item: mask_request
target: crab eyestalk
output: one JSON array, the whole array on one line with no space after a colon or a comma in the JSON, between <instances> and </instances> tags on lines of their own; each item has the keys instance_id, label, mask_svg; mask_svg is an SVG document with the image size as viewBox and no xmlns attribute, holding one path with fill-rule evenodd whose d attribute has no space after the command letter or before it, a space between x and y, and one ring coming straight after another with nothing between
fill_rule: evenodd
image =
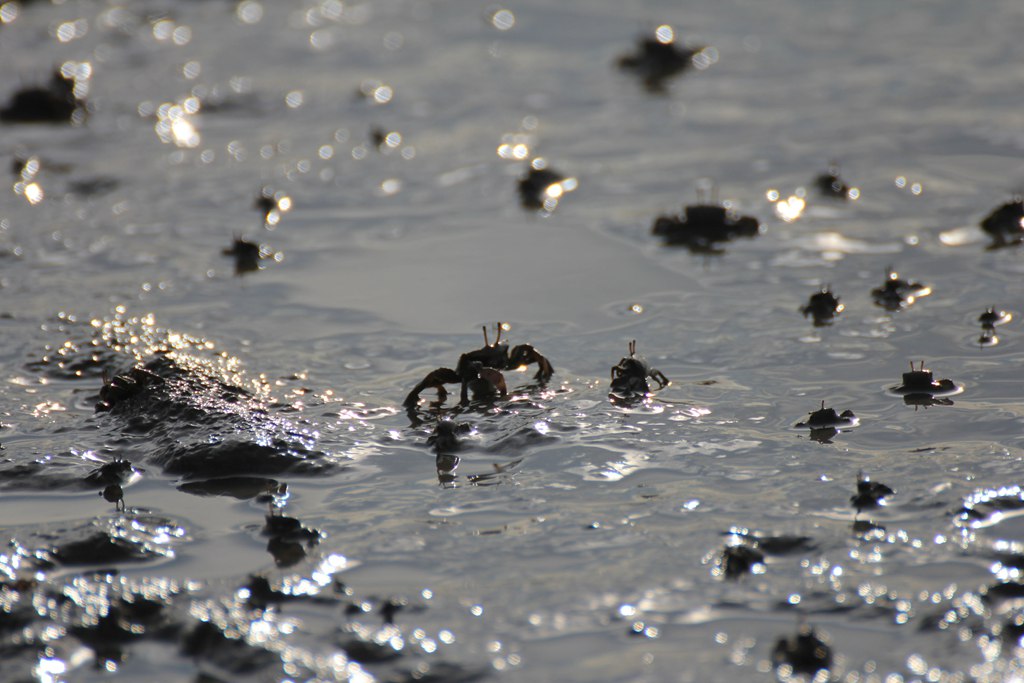
<instances>
[{"instance_id":1,"label":"crab eyestalk","mask_svg":"<svg viewBox=\"0 0 1024 683\"><path fill-rule=\"evenodd\" d=\"M934 379L932 371L925 369L923 359L916 370L913 361L910 361L911 371L907 373L903 373L902 377L904 386L908 388L931 388Z\"/></svg>"}]
</instances>

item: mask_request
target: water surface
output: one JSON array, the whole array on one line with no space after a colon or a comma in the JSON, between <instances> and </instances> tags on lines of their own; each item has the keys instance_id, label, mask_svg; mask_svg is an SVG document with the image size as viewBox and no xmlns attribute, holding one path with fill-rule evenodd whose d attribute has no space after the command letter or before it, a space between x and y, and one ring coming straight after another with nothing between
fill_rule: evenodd
<instances>
[{"instance_id":1,"label":"water surface","mask_svg":"<svg viewBox=\"0 0 1024 683\"><path fill-rule=\"evenodd\" d=\"M0 213L2 364L0 489L3 675L10 680L475 680L555 681L772 680L774 644L807 623L831 643L836 681L1009 680L1019 675L1020 433L1019 249L990 250L977 222L1021 188L1020 36L1024 12L1017 3L743 1L690 3L528 2L489 7L468 2L99 2L3 4L3 98L62 64L87 78L88 120L81 126L4 125L3 160L38 158L39 171L11 175ZM427 439L437 418L423 404L412 420L400 403L423 375L482 345L480 329L502 320L511 344L532 343L557 370L546 385L508 372L509 399L459 408L456 391L440 412L471 427L455 471L440 472ZM762 221L763 235L726 244L718 256L664 247L649 231L655 217L694 202L710 180L722 200ZM674 26L683 43L713 47L713 59L652 94L614 62L661 23ZM609 373L631 341L673 384L646 400L623 406L608 400ZM579 183L552 212L523 210L515 187L536 155ZM916 360L965 388L949 405L911 406L886 392ZM112 412L94 412L101 385L138 364L164 378ZM822 444L794 426L822 404L857 413L861 425ZM871 301L890 267L934 292L893 313ZM733 543L761 544L765 564L735 580L721 577L722 550ZM884 507L855 516L849 502L860 472L897 490ZM118 458L134 465L119 512L90 473ZM826 284L846 306L834 325L816 328L798 310ZM238 277L223 251L237 235L265 246L260 269ZM861 196L845 202L820 198L811 183L833 161ZM1013 313L994 346L980 347L977 316L992 305ZM289 201L267 224L252 205L263 187Z\"/></svg>"}]
</instances>

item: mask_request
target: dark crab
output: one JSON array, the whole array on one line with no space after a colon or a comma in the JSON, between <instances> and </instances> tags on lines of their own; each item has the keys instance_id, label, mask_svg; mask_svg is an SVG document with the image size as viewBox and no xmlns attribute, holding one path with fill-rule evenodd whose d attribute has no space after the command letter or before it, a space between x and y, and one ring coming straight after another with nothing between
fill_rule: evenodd
<instances>
[{"instance_id":1,"label":"dark crab","mask_svg":"<svg viewBox=\"0 0 1024 683\"><path fill-rule=\"evenodd\" d=\"M805 422L797 423L796 427L806 427L811 429L832 428L849 428L857 425L860 421L851 410L846 410L839 414L832 408L826 408L823 400L820 407L822 408L809 413L809 417Z\"/></svg>"},{"instance_id":2,"label":"dark crab","mask_svg":"<svg viewBox=\"0 0 1024 683\"><path fill-rule=\"evenodd\" d=\"M737 579L744 575L751 573L759 565L764 566L765 554L753 546L740 544L726 546L720 556L718 570L725 579Z\"/></svg>"},{"instance_id":3,"label":"dark crab","mask_svg":"<svg viewBox=\"0 0 1024 683\"><path fill-rule=\"evenodd\" d=\"M634 52L620 56L617 62L621 69L634 73L641 79L646 89L657 94L665 90L666 81L694 65L694 59L704 48L689 48L681 45L675 41L675 32L670 26L662 25L657 28L654 36L645 36L640 38Z\"/></svg>"},{"instance_id":4,"label":"dark crab","mask_svg":"<svg viewBox=\"0 0 1024 683\"><path fill-rule=\"evenodd\" d=\"M998 310L993 306L991 306L978 316L978 321L982 328L989 329L993 329L997 326L1002 325L1008 322L1012 319L1012 314L1006 311Z\"/></svg>"},{"instance_id":5,"label":"dark crab","mask_svg":"<svg viewBox=\"0 0 1024 683\"><path fill-rule=\"evenodd\" d=\"M826 197L841 200L846 200L855 197L855 188L852 188L843 181L839 174L839 168L837 163L833 162L825 173L818 175L815 179L814 183L820 194Z\"/></svg>"},{"instance_id":6,"label":"dark crab","mask_svg":"<svg viewBox=\"0 0 1024 683\"><path fill-rule=\"evenodd\" d=\"M259 261L264 257L264 252L263 248L260 244L248 241L239 236L235 236L231 247L223 249L222 254L226 256L233 256L235 261L235 274L240 276L246 273L256 271L260 269Z\"/></svg>"},{"instance_id":7,"label":"dark crab","mask_svg":"<svg viewBox=\"0 0 1024 683\"><path fill-rule=\"evenodd\" d=\"M577 182L575 178L565 176L547 166L547 162L542 157L532 160L526 175L519 180L517 186L521 203L524 208L551 212L556 208L562 196L576 188Z\"/></svg>"},{"instance_id":8,"label":"dark crab","mask_svg":"<svg viewBox=\"0 0 1024 683\"><path fill-rule=\"evenodd\" d=\"M952 405L953 401L948 397L963 392L963 387L948 379L942 379L936 380L932 372L924 367L923 360L917 369L911 361L911 371L903 373L901 385L892 387L888 390L890 394L902 396L905 403L917 407L927 407L935 405Z\"/></svg>"},{"instance_id":9,"label":"dark crab","mask_svg":"<svg viewBox=\"0 0 1024 683\"><path fill-rule=\"evenodd\" d=\"M788 638L779 638L772 652L772 658L776 667L789 667L793 673L813 675L823 669L829 669L832 664L832 651L828 643L809 626L802 625L795 636Z\"/></svg>"},{"instance_id":10,"label":"dark crab","mask_svg":"<svg viewBox=\"0 0 1024 683\"><path fill-rule=\"evenodd\" d=\"M840 302L839 298L832 293L829 286L811 295L807 305L800 309L804 317L812 316L814 326L819 327L830 325L839 314L845 309L845 305Z\"/></svg>"},{"instance_id":11,"label":"dark crab","mask_svg":"<svg viewBox=\"0 0 1024 683\"><path fill-rule=\"evenodd\" d=\"M831 439L841 432L854 428L859 424L859 420L851 410L845 410L841 413L837 413L835 409L824 407L826 402L822 401L821 408L810 413L808 420L796 424L795 428L809 428L811 439L826 444L831 443Z\"/></svg>"},{"instance_id":12,"label":"dark crab","mask_svg":"<svg viewBox=\"0 0 1024 683\"><path fill-rule=\"evenodd\" d=\"M875 303L889 311L895 311L913 304L917 298L927 296L932 292L930 287L920 283L903 280L895 270L889 267L885 283L880 287L873 289L871 293Z\"/></svg>"},{"instance_id":13,"label":"dark crab","mask_svg":"<svg viewBox=\"0 0 1024 683\"><path fill-rule=\"evenodd\" d=\"M446 384L461 384L460 401L464 404L468 402L470 391L476 399L507 395L507 387L501 371L514 369L536 363L539 368L533 378L540 382L546 382L554 372L551 363L532 346L528 344L518 345L509 350L508 343L501 343L501 334L505 326L498 322L496 339L492 345L489 340L486 326L483 327L485 345L479 349L462 354L455 369L442 367L432 371L412 389L402 405L408 408L415 408L421 392L432 387L438 391L438 404L447 398Z\"/></svg>"},{"instance_id":14,"label":"dark crab","mask_svg":"<svg viewBox=\"0 0 1024 683\"><path fill-rule=\"evenodd\" d=\"M695 205L685 206L683 215L663 215L656 218L652 227L652 234L662 237L666 246L683 246L695 253L704 253L717 254L723 251L717 244L728 242L739 237L752 238L760 233L760 224L756 218L739 214L726 206L715 204L699 203ZM703 201L703 196L698 196L698 202Z\"/></svg>"},{"instance_id":15,"label":"dark crab","mask_svg":"<svg viewBox=\"0 0 1024 683\"><path fill-rule=\"evenodd\" d=\"M911 361L911 371L902 374L902 385L893 388L893 392L904 394L926 394L933 395L949 393L958 390L957 386L952 380L946 379L935 380L933 372L924 367L924 361L920 361L919 367L916 369Z\"/></svg>"},{"instance_id":16,"label":"dark crab","mask_svg":"<svg viewBox=\"0 0 1024 683\"><path fill-rule=\"evenodd\" d=\"M1012 314L1005 311L999 310L992 306L987 309L978 317L978 321L981 326L981 333L978 339L979 346L984 347L993 346L999 343L999 339L996 333L996 327L1008 323L1012 318Z\"/></svg>"},{"instance_id":17,"label":"dark crab","mask_svg":"<svg viewBox=\"0 0 1024 683\"><path fill-rule=\"evenodd\" d=\"M648 378L654 379L658 384L659 390L669 385L670 381L665 375L658 370L651 367L643 357L636 354L636 340L632 340L629 344L629 356L621 359L617 365L611 368L611 390L616 393L623 394L646 394L650 392Z\"/></svg>"},{"instance_id":18,"label":"dark crab","mask_svg":"<svg viewBox=\"0 0 1024 683\"><path fill-rule=\"evenodd\" d=\"M0 121L7 123L67 123L76 121L84 113L84 104L75 97L75 78L66 77L59 69L53 72L50 82L44 86L27 87L15 93L7 106L0 110Z\"/></svg>"},{"instance_id":19,"label":"dark crab","mask_svg":"<svg viewBox=\"0 0 1024 683\"><path fill-rule=\"evenodd\" d=\"M134 367L128 373L116 376L109 381L105 381L99 392L99 400L95 408L96 412L110 411L119 404L136 396L148 387L162 384L164 380L159 376L141 367Z\"/></svg>"},{"instance_id":20,"label":"dark crab","mask_svg":"<svg viewBox=\"0 0 1024 683\"><path fill-rule=\"evenodd\" d=\"M993 249L1020 244L1024 239L1024 200L1017 196L1013 201L1007 202L995 209L979 223L982 230L993 239L988 249Z\"/></svg>"},{"instance_id":21,"label":"dark crab","mask_svg":"<svg viewBox=\"0 0 1024 683\"><path fill-rule=\"evenodd\" d=\"M856 509L858 513L866 509L874 509L884 504L884 498L896 494L894 490L888 486L879 482L872 481L870 477L860 472L857 481L857 493L851 497L850 501L852 506Z\"/></svg>"},{"instance_id":22,"label":"dark crab","mask_svg":"<svg viewBox=\"0 0 1024 683\"><path fill-rule=\"evenodd\" d=\"M283 214L291 210L293 203L292 199L283 191L274 189L268 186L263 186L254 201L253 206L262 216L265 228L272 230L280 221Z\"/></svg>"}]
</instances>

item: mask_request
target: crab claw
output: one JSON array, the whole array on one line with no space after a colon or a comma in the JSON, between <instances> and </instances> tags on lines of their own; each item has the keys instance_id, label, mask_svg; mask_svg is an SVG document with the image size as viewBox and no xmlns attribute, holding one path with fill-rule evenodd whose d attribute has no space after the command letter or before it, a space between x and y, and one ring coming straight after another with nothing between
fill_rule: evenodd
<instances>
[{"instance_id":1,"label":"crab claw","mask_svg":"<svg viewBox=\"0 0 1024 683\"><path fill-rule=\"evenodd\" d=\"M554 370L548 359L536 351L534 347L528 344L521 344L513 348L508 356L510 360L509 364L512 368L528 365L532 363L537 363L539 368L534 378L542 382L547 380L553 375Z\"/></svg>"},{"instance_id":2,"label":"crab claw","mask_svg":"<svg viewBox=\"0 0 1024 683\"><path fill-rule=\"evenodd\" d=\"M447 391L443 385L460 383L462 380L457 372L449 368L439 368L428 373L424 379L413 388L402 404L407 408L413 408L417 405L420 393L429 388L435 388L438 393L438 403L443 402L447 397Z\"/></svg>"}]
</instances>

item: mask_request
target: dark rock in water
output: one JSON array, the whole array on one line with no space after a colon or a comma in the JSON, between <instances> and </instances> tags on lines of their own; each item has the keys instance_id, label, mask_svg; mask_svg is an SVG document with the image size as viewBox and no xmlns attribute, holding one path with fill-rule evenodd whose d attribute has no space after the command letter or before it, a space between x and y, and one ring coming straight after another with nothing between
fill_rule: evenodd
<instances>
[{"instance_id":1,"label":"dark rock in water","mask_svg":"<svg viewBox=\"0 0 1024 683\"><path fill-rule=\"evenodd\" d=\"M622 396L644 396L650 392L649 379L654 379L658 384L659 390L669 385L670 381L665 375L658 370L651 367L644 357L636 354L636 341L632 340L629 344L629 356L621 359L617 365L611 368L611 393Z\"/></svg>"},{"instance_id":2,"label":"dark rock in water","mask_svg":"<svg viewBox=\"0 0 1024 683\"><path fill-rule=\"evenodd\" d=\"M888 486L879 482L872 481L867 475L860 473L857 480L857 493L852 496L850 500L852 506L856 509L858 513L864 510L878 507L884 503L884 498L895 494L895 491Z\"/></svg>"},{"instance_id":3,"label":"dark rock in water","mask_svg":"<svg viewBox=\"0 0 1024 683\"><path fill-rule=\"evenodd\" d=\"M674 29L667 26L659 26L653 37L642 37L638 42L633 52L622 55L618 60L618 65L621 69L633 73L641 79L646 89L651 92L660 93L664 91L668 80L692 67L694 57L705 48L688 48L676 42Z\"/></svg>"},{"instance_id":4,"label":"dark rock in water","mask_svg":"<svg viewBox=\"0 0 1024 683\"><path fill-rule=\"evenodd\" d=\"M800 309L804 317L812 316L814 325L818 327L830 325L839 314L846 308L828 287L811 295L807 305Z\"/></svg>"},{"instance_id":5,"label":"dark rock in water","mask_svg":"<svg viewBox=\"0 0 1024 683\"><path fill-rule=\"evenodd\" d=\"M124 645L148 636L158 636L167 637L176 635L179 626L165 618L165 604L135 595L132 601L127 601L122 597L114 599L108 604L106 613L98 616L88 612L68 631L93 650L98 663L105 661L119 662L125 658Z\"/></svg>"},{"instance_id":6,"label":"dark rock in water","mask_svg":"<svg viewBox=\"0 0 1024 683\"><path fill-rule=\"evenodd\" d=\"M783 555L798 552L809 552L815 550L817 547L812 538L808 536L786 535L780 536L753 536L757 543L757 547L770 555Z\"/></svg>"},{"instance_id":7,"label":"dark rock in water","mask_svg":"<svg viewBox=\"0 0 1024 683\"><path fill-rule=\"evenodd\" d=\"M468 668L461 665L442 661L443 662L426 662L412 671L397 672L388 678L387 683L476 683L493 679L493 671L489 672L486 667Z\"/></svg>"},{"instance_id":8,"label":"dark rock in water","mask_svg":"<svg viewBox=\"0 0 1024 683\"><path fill-rule=\"evenodd\" d=\"M755 217L741 215L724 206L708 204L685 206L683 215L664 215L656 218L652 227L652 234L662 237L665 245L685 247L694 253L715 254L724 253L717 245L728 242L740 237L752 238L761 233L759 221Z\"/></svg>"},{"instance_id":9,"label":"dark rock in water","mask_svg":"<svg viewBox=\"0 0 1024 683\"><path fill-rule=\"evenodd\" d=\"M776 667L789 666L794 673L813 675L821 670L830 668L832 664L832 654L831 647L811 628L803 625L795 636L788 638L783 637L778 640L772 652L772 658Z\"/></svg>"},{"instance_id":10,"label":"dark rock in water","mask_svg":"<svg viewBox=\"0 0 1024 683\"><path fill-rule=\"evenodd\" d=\"M525 176L518 181L518 191L522 206L527 209L553 211L564 194L575 189L576 183L575 179L569 178L546 166L546 162L541 159L534 159Z\"/></svg>"},{"instance_id":11,"label":"dark rock in water","mask_svg":"<svg viewBox=\"0 0 1024 683\"><path fill-rule=\"evenodd\" d=\"M382 644L372 641L368 641L357 638L343 639L340 644L342 648L350 659L362 665L378 664L393 661L402 657L403 653L387 644Z\"/></svg>"},{"instance_id":12,"label":"dark rock in water","mask_svg":"<svg viewBox=\"0 0 1024 683\"><path fill-rule=\"evenodd\" d=\"M929 295L931 291L930 287L923 284L902 279L896 271L890 269L884 284L872 290L871 294L875 303L889 311L895 311L910 306L919 298Z\"/></svg>"},{"instance_id":13,"label":"dark rock in water","mask_svg":"<svg viewBox=\"0 0 1024 683\"><path fill-rule=\"evenodd\" d=\"M169 355L157 355L138 370L146 380L135 383L111 409L111 416L122 421L124 432L147 440L146 454L149 460L171 474L181 475L190 481L242 476L273 476L285 473L304 474L319 474L336 468L322 453L310 448L310 441L285 420L275 419L269 407L246 389L228 384L200 363L190 362L187 370ZM252 440L243 440L246 434L252 435Z\"/></svg>"},{"instance_id":14,"label":"dark rock in water","mask_svg":"<svg viewBox=\"0 0 1024 683\"><path fill-rule=\"evenodd\" d=\"M227 496L242 500L253 499L278 489L280 483L274 479L252 476L231 476L225 477L186 482L178 486L178 490L198 496Z\"/></svg>"},{"instance_id":15,"label":"dark rock in water","mask_svg":"<svg viewBox=\"0 0 1024 683\"><path fill-rule=\"evenodd\" d=\"M725 533L729 536L740 541L745 545L759 550L768 555L783 555L798 552L811 552L815 550L816 546L811 537L806 536L788 535L772 536L744 529L735 528Z\"/></svg>"},{"instance_id":16,"label":"dark rock in water","mask_svg":"<svg viewBox=\"0 0 1024 683\"><path fill-rule=\"evenodd\" d=\"M72 194L88 197L97 196L111 192L119 186L120 182L116 179L104 176L97 176L68 181L68 191Z\"/></svg>"},{"instance_id":17,"label":"dark rock in water","mask_svg":"<svg viewBox=\"0 0 1024 683\"><path fill-rule=\"evenodd\" d=\"M207 661L228 672L238 675L245 675L276 670L280 663L277 655L261 648L250 645L246 640L226 635L224 631L216 625L208 621L201 621L186 634L182 641L182 652L187 656Z\"/></svg>"},{"instance_id":18,"label":"dark rock in water","mask_svg":"<svg viewBox=\"0 0 1024 683\"><path fill-rule=\"evenodd\" d=\"M28 87L15 92L8 105L0 110L0 121L7 123L34 123L57 124L74 122L77 113L81 111L82 103L75 98L75 79L66 77L58 70L53 73L49 83L45 86Z\"/></svg>"},{"instance_id":19,"label":"dark rock in water","mask_svg":"<svg viewBox=\"0 0 1024 683\"><path fill-rule=\"evenodd\" d=\"M1024 637L1024 614L1019 612L1012 615L1001 624L1000 624L996 633L1006 644L1012 647L1019 646L1022 637Z\"/></svg>"},{"instance_id":20,"label":"dark rock in water","mask_svg":"<svg viewBox=\"0 0 1024 683\"><path fill-rule=\"evenodd\" d=\"M166 473L181 475L190 478L209 478L233 476L242 471L256 475L275 475L290 473L299 475L320 473L329 468L327 464L318 461L318 455L292 445L278 442L273 445L250 442L223 442L217 443L184 445L170 444L155 449L152 455L155 463L162 466Z\"/></svg>"},{"instance_id":21,"label":"dark rock in water","mask_svg":"<svg viewBox=\"0 0 1024 683\"><path fill-rule=\"evenodd\" d=\"M999 606L1009 602L1015 603L1024 602L1024 583L1010 581L997 583L987 587L981 591L981 596L982 600L995 610L1001 609Z\"/></svg>"},{"instance_id":22,"label":"dark rock in water","mask_svg":"<svg viewBox=\"0 0 1024 683\"><path fill-rule=\"evenodd\" d=\"M1017 485L992 489L987 489L975 492L964 501L964 505L954 513L955 519L962 524L972 524L976 522L986 522L1000 516L1004 513L1024 510L1024 489Z\"/></svg>"},{"instance_id":23,"label":"dark rock in water","mask_svg":"<svg viewBox=\"0 0 1024 683\"><path fill-rule=\"evenodd\" d=\"M92 534L79 540L68 541L53 547L51 555L56 563L63 566L103 565L108 566L120 564L141 562L162 556L148 549L146 545L115 537L98 529Z\"/></svg>"},{"instance_id":24,"label":"dark rock in water","mask_svg":"<svg viewBox=\"0 0 1024 683\"><path fill-rule=\"evenodd\" d=\"M732 545L725 548L722 553L720 560L721 571L725 578L734 579L751 572L755 566L764 562L764 553L753 547L746 545Z\"/></svg>"},{"instance_id":25,"label":"dark rock in water","mask_svg":"<svg viewBox=\"0 0 1024 683\"><path fill-rule=\"evenodd\" d=\"M1024 237L1024 200L1017 198L1012 201L1005 203L994 210L979 223L981 229L993 239L989 247L993 249L1020 244Z\"/></svg>"}]
</instances>

